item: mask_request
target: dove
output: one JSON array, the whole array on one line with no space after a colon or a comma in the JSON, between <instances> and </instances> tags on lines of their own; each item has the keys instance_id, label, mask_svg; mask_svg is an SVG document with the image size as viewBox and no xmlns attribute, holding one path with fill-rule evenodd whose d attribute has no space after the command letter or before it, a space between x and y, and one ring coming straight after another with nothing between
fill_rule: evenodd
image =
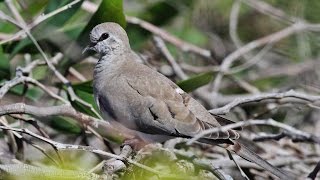
<instances>
[{"instance_id":1,"label":"dove","mask_svg":"<svg viewBox=\"0 0 320 180\"><path fill-rule=\"evenodd\" d=\"M192 97L177 86L174 82L155 70L143 64L139 56L131 49L126 31L117 23L107 22L95 26L90 33L90 43L84 50L84 52L91 50L99 54L100 57L94 69L93 82L93 89L95 100L104 119L108 119L112 123L118 123L132 130L139 132L142 138L147 138L160 142L167 138L178 137L190 138L198 134L207 129L219 127L223 124L228 124L233 122L223 118L217 118L213 116L198 102ZM240 135L236 130L231 129L227 131L210 134L199 140L208 144L225 144L228 149L233 151L243 158L257 164L282 179L291 179L288 175L272 165L250 150L237 141Z\"/></svg>"}]
</instances>

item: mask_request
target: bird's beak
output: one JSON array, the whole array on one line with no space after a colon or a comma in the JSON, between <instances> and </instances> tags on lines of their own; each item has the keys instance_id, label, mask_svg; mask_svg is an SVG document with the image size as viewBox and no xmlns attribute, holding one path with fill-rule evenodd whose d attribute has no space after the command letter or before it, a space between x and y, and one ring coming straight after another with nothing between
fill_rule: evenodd
<instances>
[{"instance_id":1,"label":"bird's beak","mask_svg":"<svg viewBox=\"0 0 320 180\"><path fill-rule=\"evenodd\" d=\"M83 54L90 50L95 51L96 51L95 46L94 48L95 44L91 44L87 46L83 49L82 54Z\"/></svg>"}]
</instances>

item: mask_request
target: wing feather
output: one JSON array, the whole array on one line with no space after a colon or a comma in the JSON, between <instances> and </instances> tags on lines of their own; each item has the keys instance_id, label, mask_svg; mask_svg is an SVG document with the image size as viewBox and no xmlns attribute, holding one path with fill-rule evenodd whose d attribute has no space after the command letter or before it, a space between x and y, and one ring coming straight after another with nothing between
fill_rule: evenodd
<instances>
[{"instance_id":1,"label":"wing feather","mask_svg":"<svg viewBox=\"0 0 320 180\"><path fill-rule=\"evenodd\" d=\"M199 133L203 130L221 126L219 123L202 105L181 89L174 83L163 75L139 63L134 64L136 72L130 72L125 69L122 72L131 88L135 89L141 96L150 101L153 107L149 108L151 112L150 117L154 119L162 125L161 129L167 129L168 133L189 136L193 136ZM228 131L208 135L206 138L215 139L229 139L227 138L235 139L239 137L238 133L232 130ZM144 67L139 68L139 66L144 66Z\"/></svg>"}]
</instances>

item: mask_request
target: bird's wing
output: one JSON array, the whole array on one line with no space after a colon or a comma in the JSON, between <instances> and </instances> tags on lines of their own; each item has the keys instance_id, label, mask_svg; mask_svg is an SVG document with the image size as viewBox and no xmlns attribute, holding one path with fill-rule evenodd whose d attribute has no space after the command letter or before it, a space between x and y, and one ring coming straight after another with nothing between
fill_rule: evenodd
<instances>
[{"instance_id":1,"label":"bird's wing","mask_svg":"<svg viewBox=\"0 0 320 180\"><path fill-rule=\"evenodd\" d=\"M144 122L150 122L150 118L156 122L156 126L161 126L161 129L167 131L169 134L189 136L193 136L206 129L217 127L221 126L217 120L199 103L170 80L161 74L140 63L130 62L134 64L128 64L122 68L122 74L125 78L130 88L134 89L138 93L141 100L148 101L148 107L150 114L148 121ZM231 131L221 132L209 135L205 138L214 139L236 139L240 136L237 132L230 130ZM126 69L126 67L134 66L135 68Z\"/></svg>"}]
</instances>

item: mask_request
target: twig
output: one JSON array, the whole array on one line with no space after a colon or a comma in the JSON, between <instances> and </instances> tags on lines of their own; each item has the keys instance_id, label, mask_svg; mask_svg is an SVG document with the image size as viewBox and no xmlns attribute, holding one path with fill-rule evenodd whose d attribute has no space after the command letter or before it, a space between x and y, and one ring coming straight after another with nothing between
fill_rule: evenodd
<instances>
[{"instance_id":1,"label":"twig","mask_svg":"<svg viewBox=\"0 0 320 180\"><path fill-rule=\"evenodd\" d=\"M219 89L221 81L225 73L227 73L229 69L233 62L243 55L253 50L266 44L272 44L281 40L295 33L297 33L308 30L311 31L320 31L320 24L309 24L301 22L298 22L280 31L271 34L253 41L243 46L227 56L223 61L221 65L221 69L220 73L218 73L214 81L212 91L217 93Z\"/></svg>"},{"instance_id":2,"label":"twig","mask_svg":"<svg viewBox=\"0 0 320 180\"><path fill-rule=\"evenodd\" d=\"M243 44L240 39L237 32L238 22L240 9L241 5L241 1L237 0L235 0L231 8L229 22L229 34L231 38L232 42L233 42L237 49L242 48L240 47L244 45ZM246 59L249 59L252 55L248 53L243 55Z\"/></svg>"},{"instance_id":3,"label":"twig","mask_svg":"<svg viewBox=\"0 0 320 180\"><path fill-rule=\"evenodd\" d=\"M42 141L47 143L53 147L54 149L61 150L77 150L86 151L105 156L112 158L113 158L128 162L136 166L146 170L152 173L159 175L163 174L162 173L149 167L134 161L132 159L125 157L120 156L98 149L94 148L90 146L85 146L69 144L63 144L44 137L38 135L32 132L27 129L21 129L8 127L4 126L0 126L0 129L7 130L9 130L26 134L31 136Z\"/></svg>"},{"instance_id":4,"label":"twig","mask_svg":"<svg viewBox=\"0 0 320 180\"><path fill-rule=\"evenodd\" d=\"M213 72L218 72L220 70L219 66L210 66L212 65L206 66L196 66L185 63L181 62L183 63L178 64L182 67L181 68L187 71L193 72L196 73L200 73L212 71Z\"/></svg>"},{"instance_id":5,"label":"twig","mask_svg":"<svg viewBox=\"0 0 320 180\"><path fill-rule=\"evenodd\" d=\"M280 156L274 159L268 159L268 163L269 162L275 166L278 167L289 166L293 164L300 164L298 163L307 164L315 164L318 162L317 157L307 157L302 159L297 157L282 157ZM221 159L210 160L206 160L209 161L211 163L216 165L217 167L222 168L234 167L235 166L233 162L228 158L219 158ZM247 161L243 159L240 158L242 157L235 157L235 158L240 166L244 168L253 168L259 170L264 170L261 167L253 163Z\"/></svg>"},{"instance_id":6,"label":"twig","mask_svg":"<svg viewBox=\"0 0 320 180\"><path fill-rule=\"evenodd\" d=\"M316 102L320 100L320 96L312 95L308 95L303 93L297 92L293 90L291 90L286 92L280 93L269 93L265 94L251 95L247 97L242 98L238 98L234 100L228 104L222 107L210 110L209 111L210 113L219 115L220 114L224 114L228 113L231 109L237 106L248 103L257 102L264 100L273 99L293 98L294 98L306 101L308 102L308 105L314 104Z\"/></svg>"},{"instance_id":7,"label":"twig","mask_svg":"<svg viewBox=\"0 0 320 180\"><path fill-rule=\"evenodd\" d=\"M234 74L242 71L246 69L247 69L255 64L256 64L264 58L262 58L273 46L273 44L271 43L269 44L267 44L262 50L252 57L246 62L240 65L234 67L229 70L224 74Z\"/></svg>"},{"instance_id":8,"label":"twig","mask_svg":"<svg viewBox=\"0 0 320 180\"><path fill-rule=\"evenodd\" d=\"M310 136L302 136L299 134L292 134L292 133L288 131L284 131L278 134L265 134L257 136L252 139L253 141L258 142L269 140L279 140L286 137L290 138L293 142L310 142L320 144L320 138L314 135L310 134Z\"/></svg>"},{"instance_id":9,"label":"twig","mask_svg":"<svg viewBox=\"0 0 320 180\"><path fill-rule=\"evenodd\" d=\"M182 50L182 51L187 52L191 52L202 56L206 58L211 58L211 53L209 50L200 48L200 47L194 45L184 41L170 34L166 31L150 23L136 17L126 16L126 19L129 23L138 25L156 35L160 37L164 40L174 45Z\"/></svg>"},{"instance_id":10,"label":"twig","mask_svg":"<svg viewBox=\"0 0 320 180\"><path fill-rule=\"evenodd\" d=\"M82 82L87 81L86 77L85 77L78 71L74 68L72 67L69 68L69 73L75 77Z\"/></svg>"},{"instance_id":11,"label":"twig","mask_svg":"<svg viewBox=\"0 0 320 180\"><path fill-rule=\"evenodd\" d=\"M244 80L240 78L239 78L236 76L229 75L230 78L235 82L242 88L250 93L255 94L256 94L260 93L260 90L256 87L250 84Z\"/></svg>"},{"instance_id":12,"label":"twig","mask_svg":"<svg viewBox=\"0 0 320 180\"><path fill-rule=\"evenodd\" d=\"M40 151L41 152L47 157L54 163L59 166L59 163L49 154L41 147L35 144L31 141L25 138L21 135L18 133L14 131L9 131L12 132L14 136L21 140L25 141L28 145L29 144ZM3 125L1 126L0 127L0 129L4 129L2 128L1 127L8 128L12 128L10 127L9 126L9 125L0 120L0 125Z\"/></svg>"},{"instance_id":13,"label":"twig","mask_svg":"<svg viewBox=\"0 0 320 180\"><path fill-rule=\"evenodd\" d=\"M15 34L9 34L0 32L0 41L2 39L6 39L10 38Z\"/></svg>"},{"instance_id":14,"label":"twig","mask_svg":"<svg viewBox=\"0 0 320 180\"><path fill-rule=\"evenodd\" d=\"M36 117L41 118L46 118L49 116L63 116L70 117L76 120L80 124L86 126L90 126L96 130L102 137L113 138L118 141L123 141L126 139L131 139L136 136L135 132L130 130L123 127L117 127L108 123L108 122L100 120L82 113L76 111L72 106L64 104L64 105L45 107L39 107L23 104L25 103L15 103L17 104L12 104L0 106L0 115L17 114L29 114Z\"/></svg>"},{"instance_id":15,"label":"twig","mask_svg":"<svg viewBox=\"0 0 320 180\"><path fill-rule=\"evenodd\" d=\"M3 21L7 21L17 26L19 26L18 22L14 19L4 13L5 12L0 11L0 19L5 20Z\"/></svg>"},{"instance_id":16,"label":"twig","mask_svg":"<svg viewBox=\"0 0 320 180\"><path fill-rule=\"evenodd\" d=\"M229 150L227 150L227 153L229 157L234 163L240 172L241 176L247 180L249 180L249 178L246 174L242 169L234 158Z\"/></svg>"},{"instance_id":17,"label":"twig","mask_svg":"<svg viewBox=\"0 0 320 180\"><path fill-rule=\"evenodd\" d=\"M320 170L320 161L319 161L313 170L308 176L308 178L312 179L312 180L316 179L317 175Z\"/></svg>"},{"instance_id":18,"label":"twig","mask_svg":"<svg viewBox=\"0 0 320 180\"><path fill-rule=\"evenodd\" d=\"M47 14L43 14L37 17L29 26L33 27L50 18L62 12L71 8L72 8L72 6L80 2L82 0L75 0L71 2L66 5L63 6Z\"/></svg>"},{"instance_id":19,"label":"twig","mask_svg":"<svg viewBox=\"0 0 320 180\"><path fill-rule=\"evenodd\" d=\"M259 11L259 12L267 15L278 20L280 20L290 24L290 23L294 23L303 20L296 17L290 16L280 9L274 7L270 5L264 1L250 0L241 0L242 2L255 9Z\"/></svg>"},{"instance_id":20,"label":"twig","mask_svg":"<svg viewBox=\"0 0 320 180\"><path fill-rule=\"evenodd\" d=\"M103 168L106 173L110 175L114 174L116 172L125 168L126 168L126 166L123 162L123 161L113 158L104 162ZM133 150L132 149L129 145L125 145L121 150L121 153L119 155L120 157L124 157L127 158L131 155Z\"/></svg>"},{"instance_id":21,"label":"twig","mask_svg":"<svg viewBox=\"0 0 320 180\"><path fill-rule=\"evenodd\" d=\"M31 125L36 129L37 129L39 133L43 136L47 138L50 138L48 134L41 128L36 120L32 118L23 117L22 115L10 114L9 116L16 119L23 121Z\"/></svg>"},{"instance_id":22,"label":"twig","mask_svg":"<svg viewBox=\"0 0 320 180\"><path fill-rule=\"evenodd\" d=\"M240 0L236 0L233 4L231 10L229 24L229 32L231 39L235 45L237 49L241 48L243 45L237 33L238 20L239 16L241 2ZM227 74L234 74L238 72L242 71L257 63L260 59L261 60L264 55L272 48L272 44L267 44L262 50L255 55L253 55L249 52L242 55L246 60L246 61L248 61L243 64L233 68L228 71Z\"/></svg>"},{"instance_id":23,"label":"twig","mask_svg":"<svg viewBox=\"0 0 320 180\"><path fill-rule=\"evenodd\" d=\"M188 78L188 77L183 71L172 55L167 48L164 42L161 38L157 36L153 36L153 39L156 45L160 50L161 52L165 57L168 61L169 63L172 67L177 76L183 80Z\"/></svg>"},{"instance_id":24,"label":"twig","mask_svg":"<svg viewBox=\"0 0 320 180\"><path fill-rule=\"evenodd\" d=\"M209 134L220 132L223 132L232 129L240 127L250 126L257 125L265 125L277 127L285 130L293 134L299 135L300 136L304 136L309 139L312 135L308 133L301 131L290 126L276 121L272 119L268 119L266 120L252 120L242 121L231 124L224 126L214 128L206 130L203 131L195 136L186 143L189 145L190 145L194 142L205 136Z\"/></svg>"},{"instance_id":25,"label":"twig","mask_svg":"<svg viewBox=\"0 0 320 180\"><path fill-rule=\"evenodd\" d=\"M320 65L320 60L318 59L309 59L302 62L284 66L278 66L265 69L263 71L259 72L259 75L255 77L245 77L245 79L247 79L250 81L256 81L262 78L270 78L278 76L295 76L298 74L300 74L307 71L311 71L314 69L319 67Z\"/></svg>"},{"instance_id":26,"label":"twig","mask_svg":"<svg viewBox=\"0 0 320 180\"><path fill-rule=\"evenodd\" d=\"M26 36L23 30L21 30L19 31L13 35L9 37L6 39L4 39L0 41L0 45L13 41L19 40L25 38Z\"/></svg>"},{"instance_id":27,"label":"twig","mask_svg":"<svg viewBox=\"0 0 320 180\"><path fill-rule=\"evenodd\" d=\"M29 83L33 84L37 86L47 93L52 97L65 103L66 104L70 104L70 102L59 96L53 92L41 83L38 81L30 77L23 76L18 74L17 76L9 81L6 81L2 86L0 89L0 101L6 93L13 87L19 84L24 83Z\"/></svg>"},{"instance_id":28,"label":"twig","mask_svg":"<svg viewBox=\"0 0 320 180\"><path fill-rule=\"evenodd\" d=\"M44 59L48 66L51 71L53 71L56 77L67 86L67 90L71 98L71 101L77 101L82 104L90 108L91 111L95 113L95 115L101 119L102 119L98 112L94 109L92 105L86 102L77 96L74 91L69 80L64 77L55 67L49 60L48 58L36 40L31 33L26 23L21 16L16 8L12 3L12 0L7 0L5 1L9 9L12 13L17 21L19 22L18 25L21 29L25 31L25 32L29 37L36 47Z\"/></svg>"},{"instance_id":29,"label":"twig","mask_svg":"<svg viewBox=\"0 0 320 180\"><path fill-rule=\"evenodd\" d=\"M9 150L13 153L11 154L17 154L15 153L19 152L19 148L20 148L13 132L9 131L6 131L3 133L7 135L7 142L8 146L10 146ZM0 125L8 126L8 122L6 118L7 117L0 117Z\"/></svg>"},{"instance_id":30,"label":"twig","mask_svg":"<svg viewBox=\"0 0 320 180\"><path fill-rule=\"evenodd\" d=\"M49 13L44 15L40 15L37 19L27 26L29 30L30 30L35 27L42 22L52 17L57 14L70 8L75 4L81 1L79 0L75 0L64 6L53 11ZM26 32L23 30L21 30L17 32L9 38L4 40L0 41L0 45L5 43L10 42L14 40L17 40L22 37L22 38L26 37ZM3 16L4 13L1 10L0 13L0 18L1 18L19 26L15 21L13 23L12 19L13 20L10 16L11 19L6 19L6 16Z\"/></svg>"}]
</instances>

